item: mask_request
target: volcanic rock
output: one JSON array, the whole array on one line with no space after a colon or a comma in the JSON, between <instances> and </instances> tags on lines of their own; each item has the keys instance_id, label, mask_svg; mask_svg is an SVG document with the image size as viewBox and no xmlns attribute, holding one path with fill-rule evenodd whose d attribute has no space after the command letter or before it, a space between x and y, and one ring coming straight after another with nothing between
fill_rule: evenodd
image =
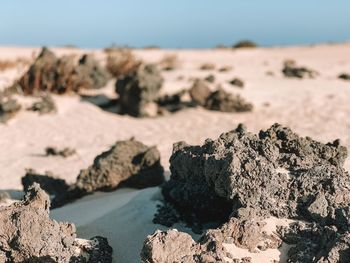
<instances>
[{"instance_id":1,"label":"volcanic rock","mask_svg":"<svg viewBox=\"0 0 350 263\"><path fill-rule=\"evenodd\" d=\"M76 262L95 263L99 262L108 263L112 262L112 249L104 238L96 237L90 240L81 240L76 238L76 232L74 224L66 223L60 223L50 219L49 214L50 201L46 193L40 189L39 184L34 184L28 191L22 201L5 207L0 207L0 220L1 224L0 229L0 262L7 262L17 263L30 262L52 262L59 263Z\"/></svg>"},{"instance_id":2,"label":"volcanic rock","mask_svg":"<svg viewBox=\"0 0 350 263\"><path fill-rule=\"evenodd\" d=\"M88 168L81 171L77 179L76 186L79 189L87 193L90 193L97 190L113 190L122 183L125 185L135 188L143 188L156 186L164 182L163 168L160 163L160 154L156 147L149 147L135 140L131 139L132 140L118 141L112 148L96 157L92 165Z\"/></svg>"},{"instance_id":3,"label":"volcanic rock","mask_svg":"<svg viewBox=\"0 0 350 263\"><path fill-rule=\"evenodd\" d=\"M163 83L163 79L159 71L155 65L141 65L136 71L117 80L116 87L116 91L118 94L122 113L128 114L135 117L154 117L157 113L157 105L155 101L159 96L159 92L161 88Z\"/></svg>"}]
</instances>

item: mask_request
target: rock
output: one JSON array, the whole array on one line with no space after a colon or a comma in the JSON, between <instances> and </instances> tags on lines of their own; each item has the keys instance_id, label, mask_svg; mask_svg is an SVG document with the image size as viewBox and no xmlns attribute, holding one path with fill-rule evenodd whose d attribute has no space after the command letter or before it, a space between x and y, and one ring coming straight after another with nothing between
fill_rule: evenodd
<instances>
[{"instance_id":1,"label":"rock","mask_svg":"<svg viewBox=\"0 0 350 263\"><path fill-rule=\"evenodd\" d=\"M159 185L164 182L163 168L160 163L160 154L156 147L149 147L132 139L125 141L118 141L112 148L96 157L92 165L88 168L81 171L77 178L76 187L82 191L88 193L98 190L113 190L121 184L135 188L145 188Z\"/></svg>"},{"instance_id":2,"label":"rock","mask_svg":"<svg viewBox=\"0 0 350 263\"><path fill-rule=\"evenodd\" d=\"M21 105L17 103L17 100L7 96L0 96L0 122L6 123L4 122L6 122L13 117L20 111L21 107Z\"/></svg>"},{"instance_id":3,"label":"rock","mask_svg":"<svg viewBox=\"0 0 350 263\"><path fill-rule=\"evenodd\" d=\"M282 71L285 77L294 78L302 78L306 77L313 78L317 75L317 72L313 70L309 69L305 67L301 67L297 66L296 65L295 61L291 60L288 60L284 62L284 67Z\"/></svg>"},{"instance_id":4,"label":"rock","mask_svg":"<svg viewBox=\"0 0 350 263\"><path fill-rule=\"evenodd\" d=\"M238 42L232 47L235 48L253 48L257 47L257 44L252 41L248 40L242 40Z\"/></svg>"},{"instance_id":5,"label":"rock","mask_svg":"<svg viewBox=\"0 0 350 263\"><path fill-rule=\"evenodd\" d=\"M106 70L102 69L98 63L89 55L84 55L79 61L77 65L73 56L65 56L61 58L57 58L53 52L44 47L39 55L29 69L19 80L16 85L20 86L23 93L27 95L39 94L44 91L45 92L61 94L69 92L77 92L82 89L92 89L104 86L109 76Z\"/></svg>"},{"instance_id":6,"label":"rock","mask_svg":"<svg viewBox=\"0 0 350 263\"><path fill-rule=\"evenodd\" d=\"M159 92L161 88L163 83L163 79L161 75L156 66L152 65L141 65L136 71L117 80L116 87L116 91L119 96L119 100L122 112L123 113L128 114L135 117L150 117L149 113L147 109L148 105L154 103L159 96Z\"/></svg>"},{"instance_id":7,"label":"rock","mask_svg":"<svg viewBox=\"0 0 350 263\"><path fill-rule=\"evenodd\" d=\"M348 262L350 250L350 235L348 231L344 233L334 226L321 226L314 223L300 222L296 222L287 227L283 227L278 230L279 234L284 241L291 246L288 252L288 262L293 263L298 263L302 262L309 263L331 263Z\"/></svg>"},{"instance_id":8,"label":"rock","mask_svg":"<svg viewBox=\"0 0 350 263\"><path fill-rule=\"evenodd\" d=\"M156 147L149 147L137 141L132 139L125 141L119 141L109 150L98 155L91 166L86 169L81 170L74 184L69 184L64 180L54 176L51 172L47 172L43 175L36 173L33 169L28 169L25 176L21 179L25 190L34 182L39 184L52 197L52 208L62 207L65 204L97 191L109 191L114 190L118 187L128 187L140 189L149 187L158 186L164 182L164 170L160 163L160 154Z\"/></svg>"},{"instance_id":9,"label":"rock","mask_svg":"<svg viewBox=\"0 0 350 263\"><path fill-rule=\"evenodd\" d=\"M23 201L16 203L6 207L0 207L0 220L1 224L0 229L0 258L1 262L11 262L15 263L30 262L53 262L57 263L76 262L95 263L99 262L104 263L108 263L112 262L112 249L104 238L97 237L90 240L84 240L83 244L76 237L76 232L74 224L68 223L60 223L50 219L49 214L50 201L45 192L41 190L38 184L35 184L28 189Z\"/></svg>"},{"instance_id":10,"label":"rock","mask_svg":"<svg viewBox=\"0 0 350 263\"><path fill-rule=\"evenodd\" d=\"M208 75L204 80L210 83L214 83L215 81L215 76L213 75Z\"/></svg>"},{"instance_id":11,"label":"rock","mask_svg":"<svg viewBox=\"0 0 350 263\"><path fill-rule=\"evenodd\" d=\"M210 110L226 112L241 112L252 111L253 107L254 106L250 103L244 100L241 96L232 94L227 92L221 88L217 90L210 94L205 103L205 108L209 109Z\"/></svg>"},{"instance_id":12,"label":"rock","mask_svg":"<svg viewBox=\"0 0 350 263\"><path fill-rule=\"evenodd\" d=\"M146 263L152 263L161 262L165 263L176 262L195 262L193 259L195 254L198 249L198 246L191 236L185 233L178 232L177 230L159 231L158 229L153 235L148 237L144 244L141 254L141 262Z\"/></svg>"},{"instance_id":13,"label":"rock","mask_svg":"<svg viewBox=\"0 0 350 263\"><path fill-rule=\"evenodd\" d=\"M234 79L230 81L230 83L231 85L236 86L240 88L243 88L244 87L244 83L241 79L237 78L234 78Z\"/></svg>"},{"instance_id":14,"label":"rock","mask_svg":"<svg viewBox=\"0 0 350 263\"><path fill-rule=\"evenodd\" d=\"M180 90L180 91L174 94L170 95L165 95L158 98L156 102L158 106L158 113L160 114L164 114L176 112L184 109L189 108L194 106L194 103L190 100L189 96L189 92L186 90Z\"/></svg>"},{"instance_id":15,"label":"rock","mask_svg":"<svg viewBox=\"0 0 350 263\"><path fill-rule=\"evenodd\" d=\"M215 65L211 63L205 63L200 66L200 70L215 70Z\"/></svg>"},{"instance_id":16,"label":"rock","mask_svg":"<svg viewBox=\"0 0 350 263\"><path fill-rule=\"evenodd\" d=\"M350 256L350 233L349 231L334 239L334 241L329 244L324 254L326 254L317 261L317 263L345 263L349 262Z\"/></svg>"},{"instance_id":17,"label":"rock","mask_svg":"<svg viewBox=\"0 0 350 263\"><path fill-rule=\"evenodd\" d=\"M172 204L187 221L191 222L196 221L205 222L212 221L227 222L228 218L233 215L251 217L252 214L265 217L272 216L280 218L292 218L297 217L312 221L319 217L328 222L343 227L350 222L350 216L346 207L350 204L350 199L347 194L350 183L350 177L342 166L347 155L347 150L337 141L325 144L315 141L308 137L304 138L299 136L286 127L276 124L266 131L262 131L257 135L247 132L244 126L240 125L237 129L223 134L216 140L206 140L203 146L190 146L183 142L175 144L170 161L171 178L164 186L162 191L166 200ZM328 203L327 214L321 204L325 201L318 201L310 207L319 193L323 193Z\"/></svg>"},{"instance_id":18,"label":"rock","mask_svg":"<svg viewBox=\"0 0 350 263\"><path fill-rule=\"evenodd\" d=\"M234 68L231 66L224 66L220 68L217 70L220 72L228 72L232 70Z\"/></svg>"},{"instance_id":19,"label":"rock","mask_svg":"<svg viewBox=\"0 0 350 263\"><path fill-rule=\"evenodd\" d=\"M76 154L76 150L69 147L64 147L66 148L59 149L55 147L50 146L45 148L45 155L48 156L60 156L66 158L75 154Z\"/></svg>"},{"instance_id":20,"label":"rock","mask_svg":"<svg viewBox=\"0 0 350 263\"><path fill-rule=\"evenodd\" d=\"M142 262L157 262L160 254L166 262L181 262L181 257L190 262L251 262L251 258L236 258L225 250L229 243L254 253L272 248L277 250L283 242L290 245L287 257L290 263L309 263L348 262L350 253L350 198L348 194L350 187L350 177L343 167L347 154L346 148L340 145L339 139L325 145L308 137L300 137L289 129L278 124L274 124L267 130L254 134L247 132L244 126L240 125L234 130L223 134L216 140L207 139L202 146L191 146L183 142L175 143L170 162L171 178L161 187L165 202L164 206L160 206L154 219L154 223L161 223L170 226L177 221L185 221L188 225L206 231L197 242L185 233L168 231L158 232L147 238L141 254ZM290 219L288 226L277 226L277 236L272 230L265 230L266 218ZM166 248L180 248L178 253Z\"/></svg>"},{"instance_id":21,"label":"rock","mask_svg":"<svg viewBox=\"0 0 350 263\"><path fill-rule=\"evenodd\" d=\"M350 74L344 73L341 74L337 77L340 79L346 80L350 80Z\"/></svg>"},{"instance_id":22,"label":"rock","mask_svg":"<svg viewBox=\"0 0 350 263\"><path fill-rule=\"evenodd\" d=\"M174 230L161 231L157 230L154 234L147 237L141 252L141 262L145 263L162 262L166 263L177 262L186 262L200 263L205 262L209 263L214 262L228 262L227 258L234 262L235 258L227 251L223 245L225 243L233 243L238 246L255 252L260 249L265 250L269 248L276 248L280 246L281 240L276 236L270 236L262 231L263 223L252 221L242 221L237 219L233 219L216 230L209 230L199 238L198 242L194 241L192 237L188 234ZM261 247L262 244L266 246Z\"/></svg>"},{"instance_id":23,"label":"rock","mask_svg":"<svg viewBox=\"0 0 350 263\"><path fill-rule=\"evenodd\" d=\"M80 59L78 65L76 69L77 74L81 80L84 80L88 83L84 85L86 89L96 88L100 88L104 87L111 76L110 75L108 71L100 65L98 61L91 55L89 54L84 54Z\"/></svg>"},{"instance_id":24,"label":"rock","mask_svg":"<svg viewBox=\"0 0 350 263\"><path fill-rule=\"evenodd\" d=\"M30 108L27 110L39 112L40 115L44 114L53 113L57 111L56 105L55 104L52 98L49 94L45 94L39 98L39 101L34 102Z\"/></svg>"},{"instance_id":25,"label":"rock","mask_svg":"<svg viewBox=\"0 0 350 263\"><path fill-rule=\"evenodd\" d=\"M197 104L204 107L206 104L206 102L211 93L210 89L204 81L197 79L193 84L189 92L191 99Z\"/></svg>"}]
</instances>

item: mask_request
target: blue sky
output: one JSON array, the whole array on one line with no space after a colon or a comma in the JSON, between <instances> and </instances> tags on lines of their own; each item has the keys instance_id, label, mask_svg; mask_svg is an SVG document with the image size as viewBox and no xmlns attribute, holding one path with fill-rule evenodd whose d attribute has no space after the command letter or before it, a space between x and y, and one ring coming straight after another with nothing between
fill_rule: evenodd
<instances>
[{"instance_id":1,"label":"blue sky","mask_svg":"<svg viewBox=\"0 0 350 263\"><path fill-rule=\"evenodd\" d=\"M105 47L113 44L137 47L156 45L167 48L207 48L222 44L230 45L241 39L251 39L264 46L279 45L307 44L323 42L338 42L350 40L350 0L342 0L217 0L126 0L122 1L102 0L0 0L0 45L58 46L70 44L82 47Z\"/></svg>"}]
</instances>

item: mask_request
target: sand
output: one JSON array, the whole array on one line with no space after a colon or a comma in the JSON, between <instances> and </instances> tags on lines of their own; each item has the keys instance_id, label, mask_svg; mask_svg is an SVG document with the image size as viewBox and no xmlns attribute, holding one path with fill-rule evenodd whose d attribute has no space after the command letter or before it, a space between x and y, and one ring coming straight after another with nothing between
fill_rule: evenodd
<instances>
[{"instance_id":1,"label":"sand","mask_svg":"<svg viewBox=\"0 0 350 263\"><path fill-rule=\"evenodd\" d=\"M58 108L58 113L40 116L36 113L23 111L5 125L0 124L0 177L2 190L21 190L20 178L24 175L24 168L34 168L39 172L50 171L72 183L80 170L90 165L95 156L110 147L115 141L129 138L133 136L147 145L157 145L167 174L169 174L169 159L174 141L184 140L191 144L201 144L205 138L214 138L223 132L235 128L241 121L253 132L267 128L276 122L289 127L302 136L309 136L324 143L340 137L342 145L350 147L350 104L350 82L340 80L336 77L343 72L350 72L350 44L299 47L228 50L136 50L135 55L149 62L158 62L165 54L176 54L180 62L180 68L173 71L162 72L165 79L164 93L171 93L181 89L191 87L190 77L205 77L211 73L217 77L213 87L220 83L225 90L238 93L254 104L255 108L252 113L222 113L196 108L153 119L137 119L105 111L93 104L82 100L77 96L53 96ZM166 228L152 223L153 215L161 197L157 187L143 190L122 189L109 193L98 193L53 211L52 218L74 222L78 228L78 232L83 238L98 235L106 236L114 249L114 259L120 262L139 262L139 254L144 238L155 230ZM291 79L283 77L281 70L285 59L293 59L299 64L318 71L320 75L314 79ZM39 48L0 47L0 59L31 58L33 53L38 53ZM75 148L78 154L68 158L44 156L46 146L67 147ZM0 90L13 82L26 68L21 67L0 72ZM53 50L58 54L92 52L102 61L105 55L99 50L62 49ZM214 63L217 69L224 66L232 66L233 70L226 72L198 70L202 63ZM245 82L245 87L240 89L233 87L227 82L238 76ZM102 92L112 94L114 84L111 80ZM269 257L281 257L278 251L267 251ZM350 163L348 159L345 164L346 169L350 168ZM273 72L274 76L266 75L267 71ZM178 80L178 76L184 76L183 80ZM231 248L238 253L239 248ZM174 226L180 229L184 226Z\"/></svg>"}]
</instances>

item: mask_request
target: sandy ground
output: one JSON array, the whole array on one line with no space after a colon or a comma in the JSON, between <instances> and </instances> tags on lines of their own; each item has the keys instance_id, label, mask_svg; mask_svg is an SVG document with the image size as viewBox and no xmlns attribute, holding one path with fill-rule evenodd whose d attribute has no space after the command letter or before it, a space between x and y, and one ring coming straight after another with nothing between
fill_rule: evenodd
<instances>
[{"instance_id":1,"label":"sandy ground","mask_svg":"<svg viewBox=\"0 0 350 263\"><path fill-rule=\"evenodd\" d=\"M343 72L350 72L350 44L299 47L234 50L136 50L134 54L149 62L157 62L166 54L176 54L180 61L179 69L163 73L165 80L163 93L171 93L183 88L190 88L192 77L204 77L212 73L217 77L213 87L220 84L227 90L240 94L255 105L255 110L250 113L227 113L213 112L201 109L189 109L175 114L154 119L137 119L104 111L95 105L82 100L77 96L53 96L59 109L57 114L40 116L35 113L23 111L5 125L0 124L0 170L1 190L21 190L20 178L24 175L25 168L34 168L40 172L49 171L71 182L75 180L79 170L90 165L97 154L109 148L115 141L133 137L149 145L158 145L167 175L169 174L168 162L174 142L183 140L191 144L201 144L207 137L214 138L223 132L234 128L240 123L244 123L250 131L256 132L277 122L290 127L300 134L325 142L340 138L343 145L350 147L350 82L340 80L336 77ZM124 189L105 194L101 193L88 197L52 212L53 217L60 220L68 220L76 223L80 235L84 237L95 235L107 236L115 251L114 255L118 262L139 262L138 255L145 237L161 226L152 224L151 220L160 196L158 188L139 191ZM281 75L282 62L287 59L294 59L298 64L317 70L320 75L313 79L288 79ZM0 47L0 59L29 58L38 53L39 48L20 48ZM46 146L73 147L79 154L66 159L57 157L42 157ZM0 88L4 88L20 75L24 67L0 72ZM57 54L92 52L103 61L104 53L98 50L54 49ZM199 70L200 65L207 62L215 64L217 69L223 66L232 66L233 70L225 72ZM227 82L236 76L244 80L246 85L243 90L230 86ZM114 82L112 80L104 90L108 93L113 89ZM348 170L350 166L349 159L345 165ZM265 74L269 71L273 72L273 76Z\"/></svg>"}]
</instances>

